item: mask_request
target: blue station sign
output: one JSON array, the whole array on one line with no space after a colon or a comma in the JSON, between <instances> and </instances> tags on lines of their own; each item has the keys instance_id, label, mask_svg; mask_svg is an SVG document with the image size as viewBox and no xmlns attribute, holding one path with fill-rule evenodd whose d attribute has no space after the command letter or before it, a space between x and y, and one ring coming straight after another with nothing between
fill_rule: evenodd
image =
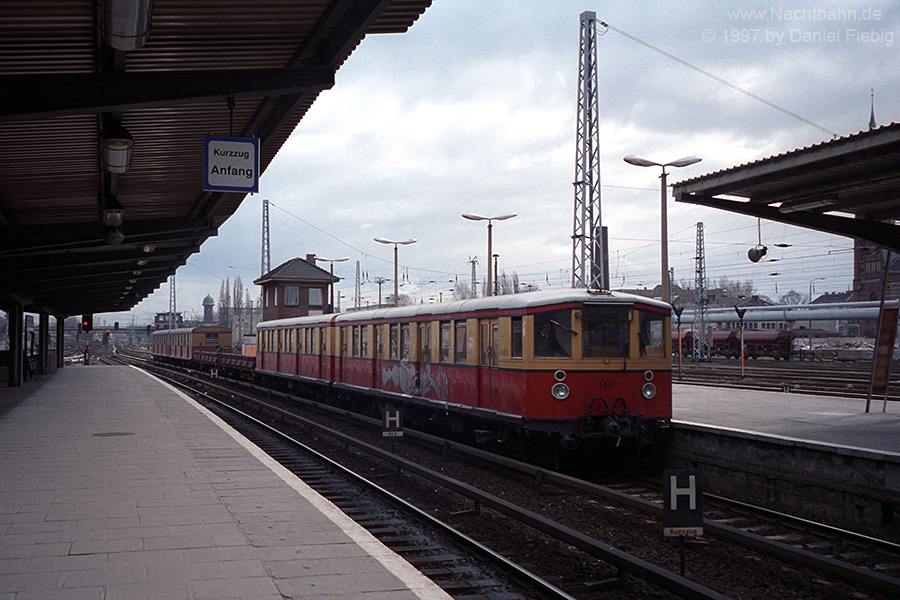
<instances>
[{"instance_id":1,"label":"blue station sign","mask_svg":"<svg viewBox=\"0 0 900 600\"><path fill-rule=\"evenodd\" d=\"M204 191L236 192L255 193L259 191L259 138L243 138L204 136Z\"/></svg>"}]
</instances>

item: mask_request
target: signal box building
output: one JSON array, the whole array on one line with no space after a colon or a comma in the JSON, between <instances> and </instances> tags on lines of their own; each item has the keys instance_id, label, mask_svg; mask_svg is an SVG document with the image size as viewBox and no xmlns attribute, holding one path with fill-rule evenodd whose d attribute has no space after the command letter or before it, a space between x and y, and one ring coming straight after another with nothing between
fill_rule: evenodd
<instances>
[{"instance_id":1,"label":"signal box building","mask_svg":"<svg viewBox=\"0 0 900 600\"><path fill-rule=\"evenodd\" d=\"M330 313L334 310L329 304L329 286L340 280L315 264L315 254L309 254L304 258L294 258L280 265L253 282L262 287L263 309L263 320L304 316Z\"/></svg>"}]
</instances>

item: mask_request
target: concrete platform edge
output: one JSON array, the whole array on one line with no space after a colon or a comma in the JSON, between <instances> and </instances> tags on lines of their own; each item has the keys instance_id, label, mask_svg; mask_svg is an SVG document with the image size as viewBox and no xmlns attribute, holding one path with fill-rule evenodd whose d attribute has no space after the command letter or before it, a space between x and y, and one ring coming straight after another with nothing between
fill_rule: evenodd
<instances>
[{"instance_id":1,"label":"concrete platform edge","mask_svg":"<svg viewBox=\"0 0 900 600\"><path fill-rule=\"evenodd\" d=\"M314 506L326 517L350 537L373 558L383 565L391 573L403 582L411 591L424 600L445 599L450 598L442 589L394 552L389 549L370 533L351 519L300 479L258 448L215 415L175 387L164 381L153 378L207 417L300 495ZM148 377L154 377L137 367L132 367Z\"/></svg>"}]
</instances>

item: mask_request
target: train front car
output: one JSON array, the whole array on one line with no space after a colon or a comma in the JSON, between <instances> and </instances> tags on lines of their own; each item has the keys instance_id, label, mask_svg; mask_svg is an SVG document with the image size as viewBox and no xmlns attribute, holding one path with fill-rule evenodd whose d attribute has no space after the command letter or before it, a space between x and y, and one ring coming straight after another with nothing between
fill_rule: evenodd
<instances>
[{"instance_id":1,"label":"train front car","mask_svg":"<svg viewBox=\"0 0 900 600\"><path fill-rule=\"evenodd\" d=\"M666 304L637 296L566 289L499 296L435 304L288 319L260 323L257 363L257 380L297 391L327 390L338 403L369 408L375 417L382 408L403 406L405 423L413 427L438 427L463 437L530 452L535 448L591 449L606 445L620 455L631 449L652 450L657 434L668 425L671 417L671 352L670 307Z\"/></svg>"},{"instance_id":2,"label":"train front car","mask_svg":"<svg viewBox=\"0 0 900 600\"><path fill-rule=\"evenodd\" d=\"M573 302L555 306L540 307L525 314L522 318L524 367L527 379L525 396L527 400L524 413L530 431L551 433L568 449L606 447L637 450L646 455L651 453L660 432L668 426L672 412L670 310L668 305L648 299L613 293L597 294L572 290Z\"/></svg>"}]
</instances>

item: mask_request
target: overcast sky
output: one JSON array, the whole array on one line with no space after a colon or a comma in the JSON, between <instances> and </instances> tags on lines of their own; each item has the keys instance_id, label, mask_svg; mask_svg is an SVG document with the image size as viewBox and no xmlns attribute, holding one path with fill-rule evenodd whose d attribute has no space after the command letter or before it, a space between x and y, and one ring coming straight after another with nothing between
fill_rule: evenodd
<instances>
[{"instance_id":1,"label":"overcast sky","mask_svg":"<svg viewBox=\"0 0 900 600\"><path fill-rule=\"evenodd\" d=\"M653 287L659 283L659 169L629 166L621 158L633 153L661 163L696 154L703 162L670 172L669 184L867 129L872 87L878 125L898 120L900 9L896 2L631 2L436 0L407 34L367 37L337 74L335 88L323 93L261 178L260 193L246 198L237 213L177 273L177 310L202 317L201 300L209 293L217 302L221 281L239 276L257 299L260 270L262 200L270 199L271 267L307 253L351 259L334 265L344 309L353 304L357 260L362 274L364 297L377 300L376 277L392 277L392 248L372 241L376 237L419 240L400 249L402 293L448 297L454 279L471 280L470 257L477 257L479 281L486 267L486 225L461 219L464 211L490 216L516 212L518 217L494 224L494 252L499 254L500 271L541 287L571 285L579 27L579 14L590 9L611 28L598 27L602 223L608 228L612 288ZM848 290L852 282L852 240L762 221L761 242L770 248L766 259L753 265L746 252L759 241L756 219L669 201L670 262L677 283L693 282L697 222L703 222L708 279L753 280L758 292L774 299L792 289L804 294ZM168 284L133 309L139 324L151 314L168 310ZM775 109L689 67L685 62L783 108ZM125 315L99 315L106 319L129 320Z\"/></svg>"}]
</instances>

